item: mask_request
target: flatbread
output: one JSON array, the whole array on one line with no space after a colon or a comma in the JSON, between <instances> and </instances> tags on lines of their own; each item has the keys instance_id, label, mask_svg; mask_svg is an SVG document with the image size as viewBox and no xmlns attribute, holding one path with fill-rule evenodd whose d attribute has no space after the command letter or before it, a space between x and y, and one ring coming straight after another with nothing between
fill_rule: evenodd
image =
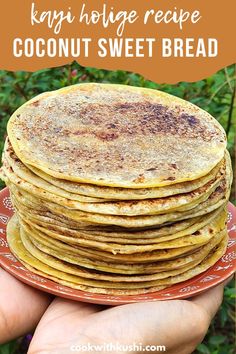
<instances>
[{"instance_id":1,"label":"flatbread","mask_svg":"<svg viewBox=\"0 0 236 354\"><path fill-rule=\"evenodd\" d=\"M169 197L152 199L148 199L136 201L129 201L101 202L85 201L82 196L82 201L69 199L70 195L66 197L51 193L45 183L46 190L27 181L17 176L8 164L4 163L2 169L9 181L15 185L21 190L23 190L32 195L67 208L93 213L113 215L123 215L127 216L146 215L154 215L166 213L178 210L184 211L191 209L198 204L207 200L209 196L216 188L224 178L226 166L226 161L225 160L215 178L211 180L205 185L191 192Z\"/></svg>"},{"instance_id":2,"label":"flatbread","mask_svg":"<svg viewBox=\"0 0 236 354\"><path fill-rule=\"evenodd\" d=\"M7 231L9 244L12 251L18 259L20 259L27 268L37 273L64 285L66 285L76 289L98 293L111 294L124 294L128 295L135 294L139 294L156 291L162 289L167 286L186 280L206 270L220 258L226 249L227 241L227 236L225 235L222 242L215 248L214 252L212 252L197 266L177 276L171 276L167 278L154 281L137 283L137 287L133 288L126 284L117 286L118 283L92 280L83 278L60 271L56 270L32 256L26 249L22 243L20 236L19 228L13 217L8 225L8 229ZM150 284L144 289L144 283ZM158 282L159 285L152 286L152 284L157 284Z\"/></svg>"},{"instance_id":3,"label":"flatbread","mask_svg":"<svg viewBox=\"0 0 236 354\"><path fill-rule=\"evenodd\" d=\"M109 262L115 262L119 263L123 262L128 263L152 263L152 262L166 259L167 260L176 258L181 255L190 254L196 250L201 248L201 245L194 245L164 250L157 250L144 252L140 252L135 254L124 254L108 252L105 250L67 244L59 240L50 238L46 235L34 229L21 225L22 232L27 232L32 240L38 243L37 246L39 249L44 244L48 249L48 251L43 249L41 250L47 253L52 254L53 250L61 252L70 254L74 256L82 255L91 259L96 259Z\"/></svg>"},{"instance_id":4,"label":"flatbread","mask_svg":"<svg viewBox=\"0 0 236 354\"><path fill-rule=\"evenodd\" d=\"M51 202L41 200L24 191L18 189L12 184L10 188L13 195L16 200L30 208L32 208L40 212L50 212L57 215L63 216L74 221L88 224L91 223L103 225L115 225L129 228L148 227L163 224L167 222L173 222L203 215L216 209L225 204L228 199L230 191L230 181L228 176L228 180L223 180L213 193L209 197L205 202L201 203L194 208L184 212L178 211L170 213L157 215L127 216L107 215L83 212L76 210L71 210Z\"/></svg>"},{"instance_id":5,"label":"flatbread","mask_svg":"<svg viewBox=\"0 0 236 354\"><path fill-rule=\"evenodd\" d=\"M206 112L188 102L156 90L119 85L85 83L42 94L25 103L11 117L7 125L8 137L5 144L0 175L9 188L15 212L7 226L7 238L11 251L29 270L63 285L76 289L100 294L121 295L137 295L157 291L192 278L210 268L225 252L228 240L226 224L227 214L226 209L232 181L232 168L229 154L226 149L226 134L218 122Z\"/></svg>"},{"instance_id":6,"label":"flatbread","mask_svg":"<svg viewBox=\"0 0 236 354\"><path fill-rule=\"evenodd\" d=\"M161 227L156 229L128 232L123 232L120 230L119 232L102 230L91 231L87 230L78 230L55 224L52 219L50 223L42 221L42 219L34 217L33 213L29 214L18 210L19 217L28 223L28 224L37 225L44 229L73 238L75 244L77 243L76 238L84 239L97 240L103 242L111 242L123 244L141 244L153 244L166 241L193 234L214 220L218 214L222 211L222 207L210 213L198 218L194 218L193 222L189 224L183 221L183 222L174 223L170 225Z\"/></svg>"},{"instance_id":7,"label":"flatbread","mask_svg":"<svg viewBox=\"0 0 236 354\"><path fill-rule=\"evenodd\" d=\"M188 270L194 267L206 258L216 245L222 241L223 236L222 232L216 235L207 245L204 249L204 252L201 253L201 256L183 266L184 267L178 267L174 269L169 269L165 271L159 271L154 274L142 275L130 275L110 274L107 272L96 271L92 271L83 267L74 265L70 263L68 257L68 262L64 260L67 259L66 254L63 261L58 257L58 253L55 253L56 256L45 253L39 250L31 240L29 236L24 232L20 232L22 242L25 248L36 258L46 264L54 268L62 271L67 273L90 279L102 280L114 282L139 282L150 281L167 278L167 277L183 273Z\"/></svg>"},{"instance_id":8,"label":"flatbread","mask_svg":"<svg viewBox=\"0 0 236 354\"><path fill-rule=\"evenodd\" d=\"M16 175L24 180L29 182L34 185L55 194L66 198L83 202L100 202L109 200L137 200L157 198L161 198L178 194L188 193L203 186L215 178L221 167L224 160L220 161L214 169L210 171L210 173L196 180L188 182L178 183L172 185L155 188L136 189L120 188L116 187L116 188L86 184L77 183L69 181L57 179L30 165L24 165L17 157L7 137L5 144L4 153L4 159L13 170Z\"/></svg>"},{"instance_id":9,"label":"flatbread","mask_svg":"<svg viewBox=\"0 0 236 354\"><path fill-rule=\"evenodd\" d=\"M105 242L97 241L95 236L93 240L78 238L76 239L67 235L62 235L34 224L29 221L27 222L22 219L20 221L21 226L29 232L36 233L38 232L53 239L59 240L69 245L76 245L104 251L111 252L114 254L120 253L121 254L133 254L142 252L146 252L165 249L165 250L182 247L196 245L202 245L208 242L215 234L220 232L221 230L225 228L227 217L227 213L224 209L212 222L210 222L201 229L199 229L197 233L188 235L170 240L161 242L157 242L145 245L139 245L133 244L129 245L109 242Z\"/></svg>"},{"instance_id":10,"label":"flatbread","mask_svg":"<svg viewBox=\"0 0 236 354\"><path fill-rule=\"evenodd\" d=\"M30 190L32 193L35 187L36 193L37 193L37 189L41 190L41 194L43 193L42 191L48 192L52 200L58 200L59 203L64 198L81 202L90 202L94 203L98 202L107 201L107 199L105 199L72 193L56 186L39 177L35 174L29 169L18 159L13 150L8 138L7 138L5 142L4 151L2 158L3 162L3 166L2 168L7 178L15 184L22 185L26 190ZM58 199L55 198L58 197Z\"/></svg>"},{"instance_id":11,"label":"flatbread","mask_svg":"<svg viewBox=\"0 0 236 354\"><path fill-rule=\"evenodd\" d=\"M9 139L18 158L25 164L32 165L50 175L60 179L106 186L130 188L142 188L157 187L194 180L206 175L222 160L226 146L226 136L222 127L211 115L190 103L160 91L121 85L86 83L63 88L56 91L44 93L32 99L19 108L10 118L7 128ZM32 126L34 130L32 135Z\"/></svg>"}]
</instances>

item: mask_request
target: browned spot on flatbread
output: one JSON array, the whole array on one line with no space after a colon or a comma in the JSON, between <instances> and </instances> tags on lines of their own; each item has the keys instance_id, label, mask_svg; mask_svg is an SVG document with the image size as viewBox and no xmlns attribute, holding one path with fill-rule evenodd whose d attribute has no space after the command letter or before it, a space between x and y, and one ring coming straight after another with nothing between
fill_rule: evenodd
<instances>
[{"instance_id":1,"label":"browned spot on flatbread","mask_svg":"<svg viewBox=\"0 0 236 354\"><path fill-rule=\"evenodd\" d=\"M34 101L30 104L33 106L38 107L40 104L40 100L35 100L37 101Z\"/></svg>"},{"instance_id":2,"label":"browned spot on flatbread","mask_svg":"<svg viewBox=\"0 0 236 354\"><path fill-rule=\"evenodd\" d=\"M206 141L210 141L218 133L208 130L196 116L185 113L181 113L181 107L177 108L176 111L169 109L168 106L146 102L135 102L133 103L115 103L111 105L105 104L86 104L80 111L77 107L77 114L79 115L81 122L84 122L85 126L92 124L94 124L94 130L99 126L103 133L95 133L96 137L101 138L101 140L110 140L116 138L121 135L137 135L141 134L145 135L154 134L152 135L165 134L169 134L189 138L200 138ZM88 133L87 129L82 129L76 133L79 134L86 134ZM114 128L114 135L110 135L110 130ZM108 115L111 122L107 124L107 119ZM128 118L129 120L129 124L124 124ZM104 139L107 133L109 139ZM71 107L70 111L71 115L73 110ZM109 132L105 133L107 129Z\"/></svg>"}]
</instances>

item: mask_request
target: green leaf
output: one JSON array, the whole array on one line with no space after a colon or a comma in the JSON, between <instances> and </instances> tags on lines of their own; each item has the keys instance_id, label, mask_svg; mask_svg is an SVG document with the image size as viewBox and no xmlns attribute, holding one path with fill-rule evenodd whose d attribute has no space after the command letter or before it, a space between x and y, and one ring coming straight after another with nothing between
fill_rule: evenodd
<instances>
[{"instance_id":1,"label":"green leaf","mask_svg":"<svg viewBox=\"0 0 236 354\"><path fill-rule=\"evenodd\" d=\"M16 341L11 341L13 342L10 342L6 344L0 346L0 354L13 354L16 348Z\"/></svg>"},{"instance_id":2,"label":"green leaf","mask_svg":"<svg viewBox=\"0 0 236 354\"><path fill-rule=\"evenodd\" d=\"M208 348L204 343L202 343L198 345L197 350L198 353L207 354L211 354L211 353Z\"/></svg>"},{"instance_id":3,"label":"green leaf","mask_svg":"<svg viewBox=\"0 0 236 354\"><path fill-rule=\"evenodd\" d=\"M226 336L220 335L214 335L216 336L211 336L209 340L209 343L216 346L220 344L225 343L226 339L227 340Z\"/></svg>"}]
</instances>

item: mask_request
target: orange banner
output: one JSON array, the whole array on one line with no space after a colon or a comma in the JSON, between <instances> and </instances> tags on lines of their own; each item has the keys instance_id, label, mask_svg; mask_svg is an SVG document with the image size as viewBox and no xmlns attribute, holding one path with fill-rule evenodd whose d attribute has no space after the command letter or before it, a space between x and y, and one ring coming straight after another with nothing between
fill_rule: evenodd
<instances>
[{"instance_id":1,"label":"orange banner","mask_svg":"<svg viewBox=\"0 0 236 354\"><path fill-rule=\"evenodd\" d=\"M136 72L153 81L160 83L175 83L181 81L196 81L209 76L221 68L235 62L236 52L233 30L235 22L236 4L235 0L218 1L212 0L158 0L141 1L131 0L106 1L54 0L37 0L33 1L9 0L1 3L0 20L0 68L14 71L21 70L34 71L44 68L59 66L77 60L81 65L113 70L121 69Z\"/></svg>"}]
</instances>

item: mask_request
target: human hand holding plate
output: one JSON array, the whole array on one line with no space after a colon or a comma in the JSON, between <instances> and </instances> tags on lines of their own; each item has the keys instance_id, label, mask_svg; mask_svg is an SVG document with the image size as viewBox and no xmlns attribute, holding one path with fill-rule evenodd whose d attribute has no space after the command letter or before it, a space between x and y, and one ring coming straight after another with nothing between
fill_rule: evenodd
<instances>
[{"instance_id":1,"label":"human hand holding plate","mask_svg":"<svg viewBox=\"0 0 236 354\"><path fill-rule=\"evenodd\" d=\"M1 314L0 319L0 342L3 343L33 330L37 326L32 342L29 349L29 353L70 353L72 348L83 345L102 345L106 343L118 343L123 346L142 343L142 345L165 345L168 353L188 353L192 352L205 335L211 320L214 316L222 300L224 283L189 300L158 301L154 303L139 303L113 307L89 304L59 298L55 298L50 305L50 296L21 283L3 270L0 273L1 280L0 303Z\"/></svg>"}]
</instances>

